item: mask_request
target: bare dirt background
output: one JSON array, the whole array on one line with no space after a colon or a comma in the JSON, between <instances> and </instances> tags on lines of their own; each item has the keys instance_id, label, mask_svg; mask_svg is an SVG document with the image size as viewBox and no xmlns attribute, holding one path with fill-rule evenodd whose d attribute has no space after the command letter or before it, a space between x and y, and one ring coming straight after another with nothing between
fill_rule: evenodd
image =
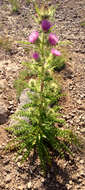
<instances>
[{"instance_id":1,"label":"bare dirt background","mask_svg":"<svg viewBox=\"0 0 85 190\"><path fill-rule=\"evenodd\" d=\"M34 14L32 4L26 5L25 1L21 1L21 6L18 14L12 14L10 2L9 4L7 0L2 0L0 3L0 190L25 190L29 189L42 190L70 190L68 189L75 190L79 189L84 190L85 188L85 148L84 146L81 153L74 153L74 159L69 160L67 157L65 161L57 158L51 170L47 175L48 176L44 178L37 163L33 163L29 166L29 160L21 166L20 163L21 157L15 162L16 153L11 152L5 153L3 150L8 141L9 141L10 135L6 133L5 128L9 122L9 116L15 112L17 105L16 94L15 90L13 86L14 81L18 75L19 70L22 68L21 63L23 61L28 60L28 56L24 48L20 46L15 42L20 41L27 40L29 33L37 27L32 18L32 14ZM85 143L85 24L81 25L85 22L85 0L58 0L60 1L54 1L55 7L57 2L60 4L56 10L55 20L56 26L56 30L60 40L70 40L71 43L67 46L67 50L68 58L66 69L57 76L62 78L63 89L66 94L66 97L62 104L62 111L68 126L70 125L76 133L78 133Z\"/></svg>"}]
</instances>

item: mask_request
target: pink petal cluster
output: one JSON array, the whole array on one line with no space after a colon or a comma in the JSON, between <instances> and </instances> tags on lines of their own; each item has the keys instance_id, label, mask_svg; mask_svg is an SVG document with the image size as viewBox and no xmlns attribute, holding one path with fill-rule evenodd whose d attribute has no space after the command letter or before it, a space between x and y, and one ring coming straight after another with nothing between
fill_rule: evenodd
<instances>
[{"instance_id":1,"label":"pink petal cluster","mask_svg":"<svg viewBox=\"0 0 85 190\"><path fill-rule=\"evenodd\" d=\"M39 54L36 52L34 52L32 56L33 56L33 59L38 60L39 58Z\"/></svg>"},{"instance_id":2,"label":"pink petal cluster","mask_svg":"<svg viewBox=\"0 0 85 190\"><path fill-rule=\"evenodd\" d=\"M48 40L51 45L56 45L58 42L58 37L55 35L57 34L51 33L50 32Z\"/></svg>"},{"instance_id":3,"label":"pink petal cluster","mask_svg":"<svg viewBox=\"0 0 85 190\"><path fill-rule=\"evenodd\" d=\"M52 54L56 56L60 56L61 54L59 51L53 48L52 47L51 52Z\"/></svg>"},{"instance_id":4,"label":"pink petal cluster","mask_svg":"<svg viewBox=\"0 0 85 190\"><path fill-rule=\"evenodd\" d=\"M51 25L49 21L45 19L43 20L42 21L41 26L42 24L42 29L44 32L48 32L49 28L50 30Z\"/></svg>"},{"instance_id":5,"label":"pink petal cluster","mask_svg":"<svg viewBox=\"0 0 85 190\"><path fill-rule=\"evenodd\" d=\"M32 32L29 36L29 39L28 39L30 43L35 43L39 36L39 33L36 31Z\"/></svg>"}]
</instances>

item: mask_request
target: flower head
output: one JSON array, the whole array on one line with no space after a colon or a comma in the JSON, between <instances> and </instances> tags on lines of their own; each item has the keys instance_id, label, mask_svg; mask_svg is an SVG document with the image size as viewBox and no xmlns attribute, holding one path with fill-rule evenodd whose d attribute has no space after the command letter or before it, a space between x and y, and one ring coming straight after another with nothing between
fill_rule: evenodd
<instances>
[{"instance_id":1,"label":"flower head","mask_svg":"<svg viewBox=\"0 0 85 190\"><path fill-rule=\"evenodd\" d=\"M53 48L52 47L51 52L52 54L56 56L60 56L61 54L59 51Z\"/></svg>"},{"instance_id":2,"label":"flower head","mask_svg":"<svg viewBox=\"0 0 85 190\"><path fill-rule=\"evenodd\" d=\"M32 32L29 36L29 39L28 39L30 43L35 43L35 42L38 38L39 37L39 33L36 31Z\"/></svg>"},{"instance_id":3,"label":"flower head","mask_svg":"<svg viewBox=\"0 0 85 190\"><path fill-rule=\"evenodd\" d=\"M58 42L58 38L54 33L50 33L49 36L49 38L48 39L50 44L52 45L56 45Z\"/></svg>"},{"instance_id":4,"label":"flower head","mask_svg":"<svg viewBox=\"0 0 85 190\"><path fill-rule=\"evenodd\" d=\"M49 21L45 19L41 21L43 22L41 23L43 31L46 32L50 29L51 25Z\"/></svg>"},{"instance_id":5,"label":"flower head","mask_svg":"<svg viewBox=\"0 0 85 190\"><path fill-rule=\"evenodd\" d=\"M38 60L39 58L39 54L36 52L34 52L33 55L32 55L35 60Z\"/></svg>"}]
</instances>

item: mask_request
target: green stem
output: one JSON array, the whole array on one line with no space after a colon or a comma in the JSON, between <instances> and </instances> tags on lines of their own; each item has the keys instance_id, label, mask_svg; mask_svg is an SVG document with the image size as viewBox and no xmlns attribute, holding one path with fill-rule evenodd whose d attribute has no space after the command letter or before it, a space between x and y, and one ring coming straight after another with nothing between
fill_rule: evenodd
<instances>
[{"instance_id":1,"label":"green stem","mask_svg":"<svg viewBox=\"0 0 85 190\"><path fill-rule=\"evenodd\" d=\"M42 94L44 86L44 67L45 61L44 48L44 34L43 32L42 41L42 67L41 71L42 75L41 82L41 94Z\"/></svg>"},{"instance_id":2,"label":"green stem","mask_svg":"<svg viewBox=\"0 0 85 190\"><path fill-rule=\"evenodd\" d=\"M42 51L41 49L42 57L42 62L41 75L41 84L40 97L41 100L40 109L41 118L42 118L43 106L44 99L43 98L44 84L44 68L45 60L44 47L44 32L42 35ZM41 119L41 120L42 120L43 119Z\"/></svg>"}]
</instances>

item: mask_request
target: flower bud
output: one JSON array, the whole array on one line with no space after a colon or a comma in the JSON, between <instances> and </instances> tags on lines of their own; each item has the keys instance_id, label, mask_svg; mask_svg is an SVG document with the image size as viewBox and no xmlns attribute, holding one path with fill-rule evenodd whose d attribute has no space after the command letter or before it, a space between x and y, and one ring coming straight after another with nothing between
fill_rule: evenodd
<instances>
[{"instance_id":1,"label":"flower bud","mask_svg":"<svg viewBox=\"0 0 85 190\"><path fill-rule=\"evenodd\" d=\"M29 39L28 39L30 43L35 43L39 36L39 33L36 31L32 32L29 36Z\"/></svg>"},{"instance_id":2,"label":"flower bud","mask_svg":"<svg viewBox=\"0 0 85 190\"><path fill-rule=\"evenodd\" d=\"M38 60L39 58L39 54L36 52L34 52L33 55L33 59Z\"/></svg>"},{"instance_id":3,"label":"flower bud","mask_svg":"<svg viewBox=\"0 0 85 190\"><path fill-rule=\"evenodd\" d=\"M60 56L61 54L59 51L53 48L52 47L51 52L52 54L56 56Z\"/></svg>"},{"instance_id":4,"label":"flower bud","mask_svg":"<svg viewBox=\"0 0 85 190\"><path fill-rule=\"evenodd\" d=\"M49 28L50 30L51 25L49 21L45 19L43 20L42 21L41 26L42 24L42 29L44 32L48 32Z\"/></svg>"},{"instance_id":5,"label":"flower bud","mask_svg":"<svg viewBox=\"0 0 85 190\"><path fill-rule=\"evenodd\" d=\"M58 42L58 37L56 37L56 35L52 33L50 33L49 36L48 40L51 45L56 45Z\"/></svg>"}]
</instances>

